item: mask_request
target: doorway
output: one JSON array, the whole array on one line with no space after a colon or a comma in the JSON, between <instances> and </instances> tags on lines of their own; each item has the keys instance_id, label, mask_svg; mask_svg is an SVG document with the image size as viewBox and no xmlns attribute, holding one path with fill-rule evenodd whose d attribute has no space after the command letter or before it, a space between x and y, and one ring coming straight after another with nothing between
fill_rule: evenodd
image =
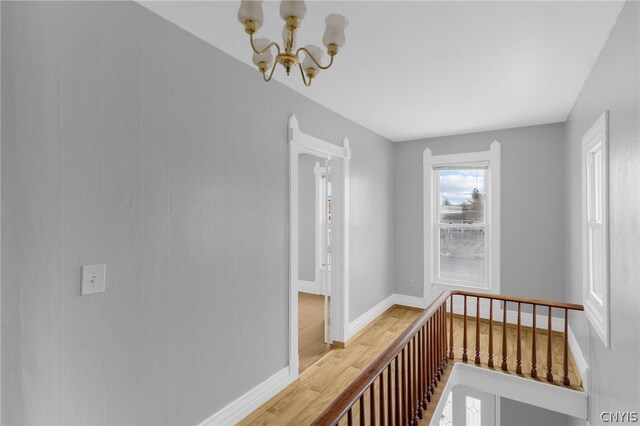
<instances>
[{"instance_id":1,"label":"doorway","mask_svg":"<svg viewBox=\"0 0 640 426\"><path fill-rule=\"evenodd\" d=\"M301 370L307 368L330 350L332 343L344 342L348 324L348 268L349 264L348 249L348 184L350 153L349 142L345 137L341 146L327 142L301 132L296 118L293 114L289 119L290 237L290 257L289 280L290 294L289 313L290 345L289 349L290 375L295 378Z\"/></svg>"},{"instance_id":2,"label":"doorway","mask_svg":"<svg viewBox=\"0 0 640 426\"><path fill-rule=\"evenodd\" d=\"M298 284L298 352L301 372L314 363L331 350L331 268L331 211L332 205L331 192L331 160L330 155L324 158L302 152L299 156L298 173L298 242L299 257Z\"/></svg>"},{"instance_id":3,"label":"doorway","mask_svg":"<svg viewBox=\"0 0 640 426\"><path fill-rule=\"evenodd\" d=\"M457 385L449 393L442 413L439 422L439 426L491 426L500 424L500 398L495 395L462 385Z\"/></svg>"}]
</instances>

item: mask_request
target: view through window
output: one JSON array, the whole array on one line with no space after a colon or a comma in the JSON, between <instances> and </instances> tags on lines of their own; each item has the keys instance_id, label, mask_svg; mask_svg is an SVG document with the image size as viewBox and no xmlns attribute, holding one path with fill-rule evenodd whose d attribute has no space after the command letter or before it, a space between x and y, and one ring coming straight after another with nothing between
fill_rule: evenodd
<instances>
[{"instance_id":1,"label":"view through window","mask_svg":"<svg viewBox=\"0 0 640 426\"><path fill-rule=\"evenodd\" d=\"M486 284L487 260L485 249L487 245L485 217L486 213L486 190L487 166L483 165L466 166L458 165L451 165L444 167L435 167L437 191L436 196L437 205L436 224L436 234L438 238L437 278L442 282L471 284L482 287Z\"/></svg>"}]
</instances>

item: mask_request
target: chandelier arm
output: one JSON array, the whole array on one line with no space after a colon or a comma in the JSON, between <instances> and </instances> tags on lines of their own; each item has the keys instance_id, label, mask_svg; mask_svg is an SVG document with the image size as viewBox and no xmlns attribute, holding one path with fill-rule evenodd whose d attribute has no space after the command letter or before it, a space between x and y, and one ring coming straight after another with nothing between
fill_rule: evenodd
<instances>
[{"instance_id":1,"label":"chandelier arm","mask_svg":"<svg viewBox=\"0 0 640 426\"><path fill-rule=\"evenodd\" d=\"M300 70L303 81L306 87L309 87L311 84L312 80L310 78L307 82L307 79L304 73L304 71L300 62L298 62L298 66Z\"/></svg>"},{"instance_id":2,"label":"chandelier arm","mask_svg":"<svg viewBox=\"0 0 640 426\"><path fill-rule=\"evenodd\" d=\"M272 65L270 73L268 79L266 76L266 72L263 72L263 79L267 82L269 82L272 78L277 65L277 62L273 62L275 63Z\"/></svg>"},{"instance_id":3,"label":"chandelier arm","mask_svg":"<svg viewBox=\"0 0 640 426\"><path fill-rule=\"evenodd\" d=\"M299 56L300 52L304 51L320 69L325 70L331 67L333 63L334 59L334 55L331 55L329 64L325 66L322 66L319 62L306 48L302 47L300 47L296 52L296 56Z\"/></svg>"},{"instance_id":4,"label":"chandelier arm","mask_svg":"<svg viewBox=\"0 0 640 426\"><path fill-rule=\"evenodd\" d=\"M254 44L254 40L253 33L251 33L250 36L250 44L252 49L255 53L259 55L264 53L272 47L276 47L278 56L281 52L281 49L277 42L272 42L266 46L261 50L256 49L255 45Z\"/></svg>"}]
</instances>

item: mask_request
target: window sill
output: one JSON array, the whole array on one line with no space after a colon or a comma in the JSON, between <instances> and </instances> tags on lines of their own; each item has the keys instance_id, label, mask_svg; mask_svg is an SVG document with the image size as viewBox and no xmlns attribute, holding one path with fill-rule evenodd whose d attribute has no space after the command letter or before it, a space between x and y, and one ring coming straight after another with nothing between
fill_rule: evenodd
<instances>
[{"instance_id":1,"label":"window sill","mask_svg":"<svg viewBox=\"0 0 640 426\"><path fill-rule=\"evenodd\" d=\"M461 283L455 283L439 281L432 281L431 283L432 287L443 287L449 289L459 290L463 290L475 292L488 293L495 293L491 287L481 287L476 285Z\"/></svg>"}]
</instances>

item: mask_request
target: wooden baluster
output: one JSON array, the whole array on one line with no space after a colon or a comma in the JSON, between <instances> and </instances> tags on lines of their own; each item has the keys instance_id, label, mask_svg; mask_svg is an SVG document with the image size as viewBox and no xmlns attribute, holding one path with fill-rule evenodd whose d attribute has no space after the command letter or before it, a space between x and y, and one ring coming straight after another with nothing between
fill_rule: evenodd
<instances>
[{"instance_id":1,"label":"wooden baluster","mask_svg":"<svg viewBox=\"0 0 640 426\"><path fill-rule=\"evenodd\" d=\"M442 354L446 347L446 333L443 333L442 322L443 317L442 316L442 308L439 308L436 312L437 319L438 323L439 337L440 346L437 354L439 366L439 369L443 371L443 358Z\"/></svg>"},{"instance_id":2,"label":"wooden baluster","mask_svg":"<svg viewBox=\"0 0 640 426\"><path fill-rule=\"evenodd\" d=\"M508 371L507 356L507 332L506 328L507 320L507 304L506 299L503 304L503 319L502 342L502 363L501 367L503 371Z\"/></svg>"},{"instance_id":3,"label":"wooden baluster","mask_svg":"<svg viewBox=\"0 0 640 426\"><path fill-rule=\"evenodd\" d=\"M414 414L414 397L413 388L414 383L413 378L414 365L413 360L413 355L412 351L415 346L414 340L413 339L408 342L407 347L407 388L407 393L408 397L407 401L408 419L409 424L413 424Z\"/></svg>"},{"instance_id":4,"label":"wooden baluster","mask_svg":"<svg viewBox=\"0 0 640 426\"><path fill-rule=\"evenodd\" d=\"M454 359L454 353L453 326L453 293L450 298L450 323L449 344L449 357L450 359Z\"/></svg>"},{"instance_id":5,"label":"wooden baluster","mask_svg":"<svg viewBox=\"0 0 640 426\"><path fill-rule=\"evenodd\" d=\"M419 332L413 337L413 358L412 356L413 364L413 382L412 395L413 415L413 423L417 426L419 415L420 407L418 393L418 385L419 377L418 366L419 364L417 356L418 352L417 350L419 346Z\"/></svg>"},{"instance_id":6,"label":"wooden baluster","mask_svg":"<svg viewBox=\"0 0 640 426\"><path fill-rule=\"evenodd\" d=\"M422 327L422 376L423 380L422 387L422 393L419 395L422 405L423 412L427 410L427 403L429 392L429 356L428 345L427 340L429 335L428 330L429 323L427 321Z\"/></svg>"},{"instance_id":7,"label":"wooden baluster","mask_svg":"<svg viewBox=\"0 0 640 426\"><path fill-rule=\"evenodd\" d=\"M564 333L563 338L564 342L563 361L563 385L568 386L570 385L570 380L568 374L568 310L569 309L565 308L564 325Z\"/></svg>"},{"instance_id":8,"label":"wooden baluster","mask_svg":"<svg viewBox=\"0 0 640 426\"><path fill-rule=\"evenodd\" d=\"M463 351L462 358L463 362L467 362L468 358L467 353L467 297L468 296L464 295L464 299L463 304L464 302L463 317Z\"/></svg>"},{"instance_id":9,"label":"wooden baluster","mask_svg":"<svg viewBox=\"0 0 640 426\"><path fill-rule=\"evenodd\" d=\"M431 341L432 337L431 328L431 321L427 319L426 327L427 325L427 331L426 354L426 368L427 372L426 379L426 398L429 403L431 401L432 389L431 378L432 380L432 371L431 356L432 350Z\"/></svg>"},{"instance_id":10,"label":"wooden baluster","mask_svg":"<svg viewBox=\"0 0 640 426\"><path fill-rule=\"evenodd\" d=\"M532 329L532 353L531 376L533 378L537 378L537 368L536 364L537 360L536 335L536 306L537 305L533 304Z\"/></svg>"},{"instance_id":11,"label":"wooden baluster","mask_svg":"<svg viewBox=\"0 0 640 426\"><path fill-rule=\"evenodd\" d=\"M427 363L427 357L428 353L427 348L427 328L425 323L422 328L422 347L423 351L422 366L423 377L422 380L422 391L420 395L422 402L423 411L427 409L428 380Z\"/></svg>"},{"instance_id":12,"label":"wooden baluster","mask_svg":"<svg viewBox=\"0 0 640 426\"><path fill-rule=\"evenodd\" d=\"M381 426L385 426L385 420L384 407L385 403L384 392L384 370L380 373L379 380L379 393L380 417L379 415L380 420L380 424Z\"/></svg>"},{"instance_id":13,"label":"wooden baluster","mask_svg":"<svg viewBox=\"0 0 640 426\"><path fill-rule=\"evenodd\" d=\"M430 393L432 397L435 392L436 382L435 355L435 333L434 322L433 317L429 319L430 329L430 347L429 351L430 357Z\"/></svg>"},{"instance_id":14,"label":"wooden baluster","mask_svg":"<svg viewBox=\"0 0 640 426\"><path fill-rule=\"evenodd\" d=\"M406 403L407 399L406 384L406 346L402 349L401 356L402 363L401 370L401 389L402 393L401 398L401 418L402 424L407 424L407 420L408 418L406 410Z\"/></svg>"},{"instance_id":15,"label":"wooden baluster","mask_svg":"<svg viewBox=\"0 0 640 426\"><path fill-rule=\"evenodd\" d=\"M446 367L448 363L448 349L447 330L446 321L447 317L446 312L446 302L442 304L441 322L443 341L442 355L443 365L443 372Z\"/></svg>"},{"instance_id":16,"label":"wooden baluster","mask_svg":"<svg viewBox=\"0 0 640 426\"><path fill-rule=\"evenodd\" d=\"M399 355L397 355L395 359L395 375L394 379L395 385L395 403L394 407L395 419L395 425L400 425L400 391L399 368Z\"/></svg>"},{"instance_id":17,"label":"wooden baluster","mask_svg":"<svg viewBox=\"0 0 640 426\"><path fill-rule=\"evenodd\" d=\"M476 297L477 301L476 306L476 338L475 357L474 361L476 365L480 365L481 361L480 360L480 297Z\"/></svg>"},{"instance_id":18,"label":"wooden baluster","mask_svg":"<svg viewBox=\"0 0 640 426\"><path fill-rule=\"evenodd\" d=\"M430 378L431 380L430 371L430 324L428 319L424 327L426 328L425 333L425 379L426 377L425 384L425 398L427 402L430 401Z\"/></svg>"},{"instance_id":19,"label":"wooden baluster","mask_svg":"<svg viewBox=\"0 0 640 426\"><path fill-rule=\"evenodd\" d=\"M439 381L442 374L442 357L439 355L442 351L442 327L440 324L442 321L440 315L441 310L439 308L434 315L436 322L437 337L436 354L436 361L438 368L438 379Z\"/></svg>"},{"instance_id":20,"label":"wooden baluster","mask_svg":"<svg viewBox=\"0 0 640 426\"><path fill-rule=\"evenodd\" d=\"M375 418L376 420L375 409L375 380L370 386L370 406L369 423L371 426L375 426L376 425Z\"/></svg>"},{"instance_id":21,"label":"wooden baluster","mask_svg":"<svg viewBox=\"0 0 640 426\"><path fill-rule=\"evenodd\" d=\"M517 325L517 355L516 374L522 374L521 359L521 304L522 303L518 302Z\"/></svg>"},{"instance_id":22,"label":"wooden baluster","mask_svg":"<svg viewBox=\"0 0 640 426\"><path fill-rule=\"evenodd\" d=\"M439 344L438 340L439 336L437 325L437 316L435 315L431 317L433 334L432 343L432 360L434 380L434 393L435 391L435 387L437 387L437 382L439 379L438 365L437 356Z\"/></svg>"},{"instance_id":23,"label":"wooden baluster","mask_svg":"<svg viewBox=\"0 0 640 426\"><path fill-rule=\"evenodd\" d=\"M407 373L406 392L407 398L405 399L405 403L407 412L406 420L407 418L407 424L410 424L413 417L412 413L411 400L411 389L412 385L411 374L412 370L411 359L411 340L407 343L406 350L406 358L405 358L407 366Z\"/></svg>"},{"instance_id":24,"label":"wooden baluster","mask_svg":"<svg viewBox=\"0 0 640 426\"><path fill-rule=\"evenodd\" d=\"M359 403L359 422L360 426L364 426L366 425L365 412L364 393L360 396Z\"/></svg>"},{"instance_id":25,"label":"wooden baluster","mask_svg":"<svg viewBox=\"0 0 640 426\"><path fill-rule=\"evenodd\" d=\"M493 299L489 299L490 303L489 322L489 345L488 349L489 353L488 358L488 367L492 368L494 367L493 358Z\"/></svg>"},{"instance_id":26,"label":"wooden baluster","mask_svg":"<svg viewBox=\"0 0 640 426\"><path fill-rule=\"evenodd\" d=\"M347 415L347 422L348 426L353 426L352 409L353 408L349 408Z\"/></svg>"},{"instance_id":27,"label":"wooden baluster","mask_svg":"<svg viewBox=\"0 0 640 426\"><path fill-rule=\"evenodd\" d=\"M422 360L423 354L422 333L422 329L421 327L417 334L417 356L416 360L417 368L416 389L416 393L414 397L417 402L417 416L421 419L423 415L422 409L423 409L422 403L423 387L423 364Z\"/></svg>"},{"instance_id":28,"label":"wooden baluster","mask_svg":"<svg viewBox=\"0 0 640 426\"><path fill-rule=\"evenodd\" d=\"M442 318L440 316L440 312L443 310L441 309L434 314L436 321L436 354L435 352L436 360L436 370L438 373L438 381L442 376L444 370L442 367L442 358L440 355L442 352L442 326L439 324L442 322Z\"/></svg>"},{"instance_id":29,"label":"wooden baluster","mask_svg":"<svg viewBox=\"0 0 640 426\"><path fill-rule=\"evenodd\" d=\"M548 328L547 332L548 336L547 341L547 381L553 382L552 359L552 309L550 305L548 308Z\"/></svg>"},{"instance_id":30,"label":"wooden baluster","mask_svg":"<svg viewBox=\"0 0 640 426\"><path fill-rule=\"evenodd\" d=\"M388 401L387 408L387 422L389 426L393 426L393 410L392 387L392 381L391 362L387 367L387 403Z\"/></svg>"}]
</instances>

